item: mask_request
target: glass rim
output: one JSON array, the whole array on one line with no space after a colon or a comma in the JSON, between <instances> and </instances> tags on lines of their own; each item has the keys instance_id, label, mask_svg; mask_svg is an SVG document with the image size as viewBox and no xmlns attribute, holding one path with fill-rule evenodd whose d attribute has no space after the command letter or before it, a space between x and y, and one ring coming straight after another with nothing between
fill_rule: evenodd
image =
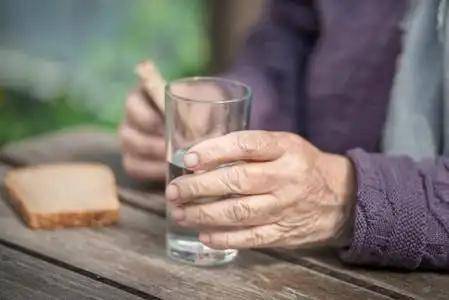
<instances>
[{"instance_id":1,"label":"glass rim","mask_svg":"<svg viewBox=\"0 0 449 300\"><path fill-rule=\"evenodd\" d=\"M178 79L173 80L166 84L165 88L165 92L171 99L184 101L188 102L208 104L221 104L241 102L248 101L251 99L252 93L251 88L247 85L239 81L221 77L209 76L194 76L192 77L186 77ZM202 81L215 81L230 84L239 87L243 88L244 94L240 97L214 101L206 101L178 95L172 92L171 88L173 84L185 82L195 82Z\"/></svg>"}]
</instances>

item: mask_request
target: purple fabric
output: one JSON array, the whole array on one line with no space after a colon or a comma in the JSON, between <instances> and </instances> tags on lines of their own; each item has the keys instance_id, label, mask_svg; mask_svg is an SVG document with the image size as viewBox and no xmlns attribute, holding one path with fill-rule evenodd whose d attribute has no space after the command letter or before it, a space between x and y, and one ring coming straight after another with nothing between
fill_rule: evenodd
<instances>
[{"instance_id":1,"label":"purple fabric","mask_svg":"<svg viewBox=\"0 0 449 300\"><path fill-rule=\"evenodd\" d=\"M345 153L349 148L360 147L369 151L378 151L392 80L394 75L396 58L400 51L400 34L399 25L406 8L406 0L378 0L303 1L282 0L271 2L266 14L261 22L250 35L237 63L228 76L237 78L249 84L253 88L254 94L252 128L293 131L304 136L321 149L336 153Z\"/></svg>"},{"instance_id":2,"label":"purple fabric","mask_svg":"<svg viewBox=\"0 0 449 300\"><path fill-rule=\"evenodd\" d=\"M308 1L273 1L262 21L252 32L249 36L245 46L235 66L226 76L235 78L244 82L251 86L253 91L253 99L251 127L259 129L282 130L297 132L304 134L305 116L305 91L304 87L305 81L307 60L314 47L318 34L318 20L315 10Z\"/></svg>"},{"instance_id":3,"label":"purple fabric","mask_svg":"<svg viewBox=\"0 0 449 300\"><path fill-rule=\"evenodd\" d=\"M435 269L449 269L449 160L442 158L435 162L427 161L417 164L407 157L388 157L378 154L369 154L359 148L348 152L349 157L353 160L357 167L357 181L358 187L353 239L351 245L341 251L341 257L344 261L360 265L389 266L410 269L420 268Z\"/></svg>"},{"instance_id":4,"label":"purple fabric","mask_svg":"<svg viewBox=\"0 0 449 300\"><path fill-rule=\"evenodd\" d=\"M246 82L253 88L254 94L252 128L293 131L305 137L322 150L342 154L351 149L359 147L365 150L351 150L348 155L354 162L357 172L358 187L353 238L351 245L341 251L341 257L344 261L356 264L380 266L389 266L413 269L419 267L449 269L449 162L443 159L436 162L417 164L405 157L387 157L383 155L367 153L378 151L397 57L400 52L400 23L407 8L405 0L373 0L307 1L278 0L272 1L263 19L250 35L237 63L227 75Z\"/></svg>"},{"instance_id":5,"label":"purple fabric","mask_svg":"<svg viewBox=\"0 0 449 300\"><path fill-rule=\"evenodd\" d=\"M313 144L322 149L330 152L343 153L348 149L361 146L368 151L377 151L380 143L392 81L395 71L396 58L400 51L400 35L399 24L406 9L404 1L378 0L341 0L339 1L318 1L321 24L321 34L309 62L307 85L306 133Z\"/></svg>"}]
</instances>

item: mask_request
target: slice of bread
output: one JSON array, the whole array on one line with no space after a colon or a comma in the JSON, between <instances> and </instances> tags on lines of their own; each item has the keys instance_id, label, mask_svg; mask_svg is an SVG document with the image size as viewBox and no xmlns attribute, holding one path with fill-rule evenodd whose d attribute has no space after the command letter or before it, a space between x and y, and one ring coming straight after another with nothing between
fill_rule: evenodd
<instances>
[{"instance_id":1,"label":"slice of bread","mask_svg":"<svg viewBox=\"0 0 449 300\"><path fill-rule=\"evenodd\" d=\"M66 163L35 166L12 170L7 173L5 179L5 186L10 195L13 205L19 212L29 227L51 229L60 227L102 225L112 224L118 220L119 208L115 179L113 173L109 167L100 164L90 163Z\"/></svg>"}]
</instances>

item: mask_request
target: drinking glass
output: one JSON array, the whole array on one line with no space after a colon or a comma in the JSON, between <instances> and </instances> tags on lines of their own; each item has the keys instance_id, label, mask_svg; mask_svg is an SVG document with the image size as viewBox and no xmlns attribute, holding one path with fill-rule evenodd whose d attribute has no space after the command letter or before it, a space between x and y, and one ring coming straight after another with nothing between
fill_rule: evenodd
<instances>
[{"instance_id":1,"label":"drinking glass","mask_svg":"<svg viewBox=\"0 0 449 300\"><path fill-rule=\"evenodd\" d=\"M188 149L201 141L236 131L248 129L251 99L251 91L249 87L239 82L222 78L212 77L192 77L173 81L165 87L165 114L167 157L168 166L167 183L179 176L192 173L184 167L183 156ZM224 264L233 260L237 254L236 249L214 250L201 243L198 238L198 230L178 226L171 218L170 213L172 207L167 203L167 217L168 225L166 239L168 256L176 260L196 265L209 266ZM220 198L202 198L190 204L206 203L213 201L220 201Z\"/></svg>"}]
</instances>

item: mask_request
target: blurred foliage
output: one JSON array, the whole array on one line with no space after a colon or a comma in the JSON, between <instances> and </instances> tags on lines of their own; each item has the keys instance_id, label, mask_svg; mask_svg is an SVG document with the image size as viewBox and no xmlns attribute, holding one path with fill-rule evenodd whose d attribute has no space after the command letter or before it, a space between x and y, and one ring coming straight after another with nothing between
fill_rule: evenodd
<instances>
[{"instance_id":1,"label":"blurred foliage","mask_svg":"<svg viewBox=\"0 0 449 300\"><path fill-rule=\"evenodd\" d=\"M168 79L192 75L204 74L209 57L207 33L204 23L204 0L191 0L187 1L175 0L170 1L158 0L133 0L126 3L120 16L106 35L93 36L83 47L75 64L65 65L62 74L68 74L61 87L61 93L48 99L42 99L30 89L4 86L0 91L0 144L12 140L47 131L81 123L98 124L114 129L121 118L124 100L128 91L137 83L133 70L136 63L146 58L151 58L156 61L164 76ZM120 0L116 5L123 5Z\"/></svg>"},{"instance_id":2,"label":"blurred foliage","mask_svg":"<svg viewBox=\"0 0 449 300\"><path fill-rule=\"evenodd\" d=\"M75 72L77 75L70 89L70 95L75 97L77 103L81 99L86 99L85 104L103 120L112 121L118 118L122 109L121 101L132 85L136 82L133 70L136 63L146 58L152 58L157 64L166 78L171 79L191 75L197 75L203 73L208 60L207 37L203 17L203 1L197 0L191 1L133 0L128 12L129 16L125 18L114 38L95 39L87 49L82 63Z\"/></svg>"},{"instance_id":3,"label":"blurred foliage","mask_svg":"<svg viewBox=\"0 0 449 300\"><path fill-rule=\"evenodd\" d=\"M100 125L109 128L114 128L114 124L102 122L97 119L93 113L81 108L74 109L64 98L58 98L46 102L30 100L30 96L21 92L0 90L0 144L10 141L20 139L24 137L51 130L55 130L82 123Z\"/></svg>"}]
</instances>

